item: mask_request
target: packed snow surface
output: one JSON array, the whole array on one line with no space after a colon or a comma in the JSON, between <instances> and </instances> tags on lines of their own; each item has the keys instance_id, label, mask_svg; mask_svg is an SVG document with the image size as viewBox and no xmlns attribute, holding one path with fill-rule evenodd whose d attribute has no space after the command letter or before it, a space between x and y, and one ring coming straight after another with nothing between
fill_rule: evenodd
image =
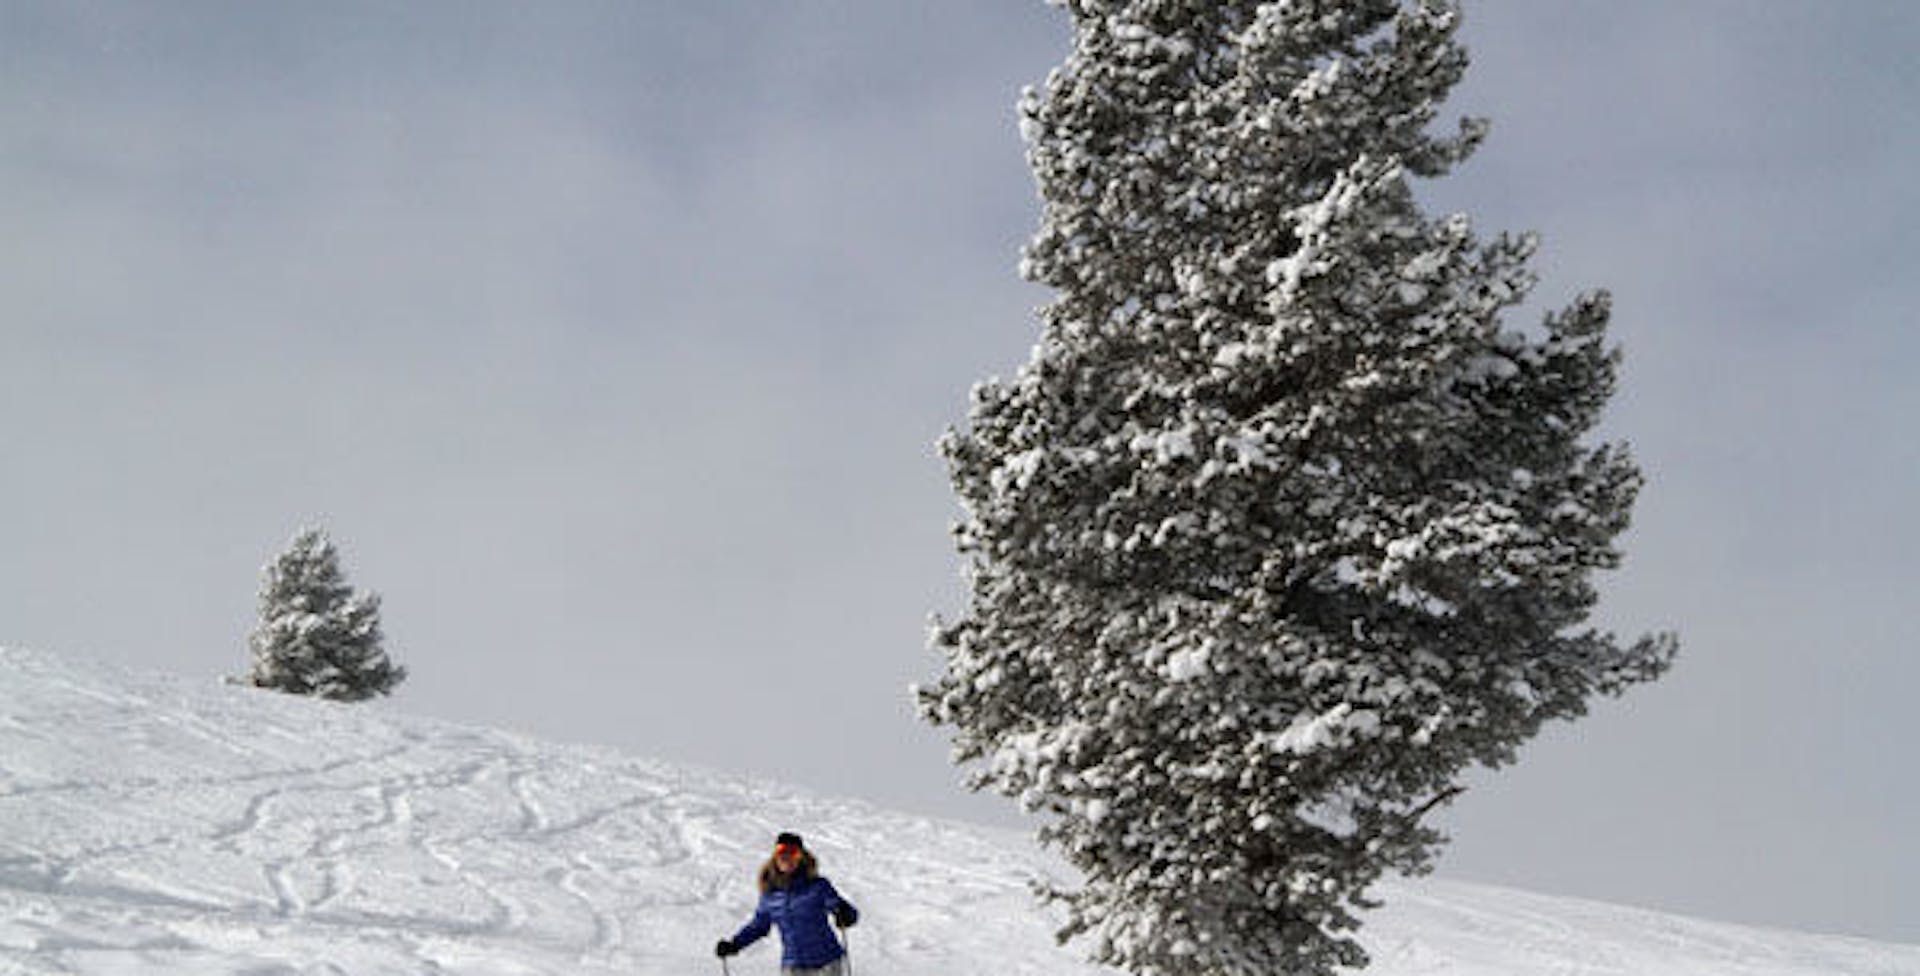
<instances>
[{"instance_id":1,"label":"packed snow surface","mask_svg":"<svg viewBox=\"0 0 1920 976\"><path fill-rule=\"evenodd\" d=\"M1051 922L1027 894L1028 879L1060 870L1019 835L895 813L780 785L397 714L389 704L346 706L203 682L140 675L42 653L0 650L0 973L286 976L293 974L657 974L718 973L711 947L750 916L754 873L778 830L801 831L838 887L864 911L850 938L856 974L970 975L1107 973L1053 943ZM1920 976L1920 947L1744 928L1586 902L1432 880L1383 886L1389 906L1371 919L1364 935L1381 976L1734 976ZM778 950L770 938L730 964L734 973L776 972Z\"/></svg>"}]
</instances>

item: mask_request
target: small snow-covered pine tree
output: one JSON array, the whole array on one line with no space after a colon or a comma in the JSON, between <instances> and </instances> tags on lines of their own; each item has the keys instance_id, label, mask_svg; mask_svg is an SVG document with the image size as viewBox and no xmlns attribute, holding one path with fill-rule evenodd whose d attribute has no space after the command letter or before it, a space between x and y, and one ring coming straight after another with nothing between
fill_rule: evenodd
<instances>
[{"instance_id":1,"label":"small snow-covered pine tree","mask_svg":"<svg viewBox=\"0 0 1920 976\"><path fill-rule=\"evenodd\" d=\"M394 666L385 653L379 619L380 598L374 592L355 593L346 581L335 545L321 529L303 528L284 552L265 568L259 600L261 622L251 636L252 667L244 683L289 693L345 701L357 701L389 693L406 677L406 669Z\"/></svg>"},{"instance_id":2,"label":"small snow-covered pine tree","mask_svg":"<svg viewBox=\"0 0 1920 976\"><path fill-rule=\"evenodd\" d=\"M1464 216L1427 217L1410 180L1441 176L1473 150L1486 126L1470 119L1449 136L1427 130L1466 65L1456 4L1442 0L1064 0L1075 26L1071 56L1022 101L1023 126L1045 211L1022 272L1054 291L1033 356L1014 379L977 386L968 425L941 442L965 516L956 531L972 590L965 614L934 629L946 670L918 694L925 717L949 729L976 786L1015 796L1044 817L1040 836L1081 870L1082 884L1048 892L1069 910L1061 938L1087 938L1094 958L1145 976L1319 974L1366 962L1352 936L1369 887L1387 871L1425 872L1442 838L1423 818L1459 792L1463 770L1507 763L1544 722L1581 715L1590 699L1658 676L1678 646L1669 634L1625 642L1589 627L1594 571L1612 568L1641 477L1624 446L1586 443L1616 378L1606 294L1586 294L1527 330L1502 325L1533 284L1531 235L1478 240Z\"/></svg>"}]
</instances>

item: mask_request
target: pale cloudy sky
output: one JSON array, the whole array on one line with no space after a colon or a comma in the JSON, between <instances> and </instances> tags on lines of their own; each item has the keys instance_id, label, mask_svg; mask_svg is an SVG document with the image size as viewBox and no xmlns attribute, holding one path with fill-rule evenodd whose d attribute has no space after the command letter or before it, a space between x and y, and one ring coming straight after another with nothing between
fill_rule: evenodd
<instances>
[{"instance_id":1,"label":"pale cloudy sky","mask_svg":"<svg viewBox=\"0 0 1920 976\"><path fill-rule=\"evenodd\" d=\"M937 666L922 644L927 613L958 606L951 498L931 441L963 415L969 385L1024 360L1043 296L1011 272L1037 213L1011 106L1065 51L1063 14L1026 0L635 3L0 3L0 641L207 677L243 670L259 569L307 521L332 529L354 582L384 595L391 650L415 675L389 706L783 778L926 813L1015 823L1005 802L961 793L939 737L914 722L904 688ZM1456 176L1425 189L1436 208L1467 210L1484 230L1540 230L1545 303L1595 284L1613 289L1627 362L1610 429L1632 442L1651 479L1604 615L1623 630L1677 627L1686 644L1672 676L1544 737L1456 805L1442 873L1737 920L1920 942L1920 780L1914 772L1920 466L1916 252L1920 252L1920 7L1904 0L1483 1L1466 6L1475 67L1450 108L1493 117L1490 144Z\"/></svg>"}]
</instances>

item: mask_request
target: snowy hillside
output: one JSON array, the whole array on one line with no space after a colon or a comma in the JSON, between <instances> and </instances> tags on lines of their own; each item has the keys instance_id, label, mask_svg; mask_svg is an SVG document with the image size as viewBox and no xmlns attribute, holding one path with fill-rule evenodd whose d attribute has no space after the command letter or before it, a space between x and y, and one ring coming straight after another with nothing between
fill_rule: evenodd
<instances>
[{"instance_id":1,"label":"snowy hillside","mask_svg":"<svg viewBox=\"0 0 1920 976\"><path fill-rule=\"evenodd\" d=\"M617 754L398 715L386 707L341 706L198 682L134 675L45 654L0 650L0 973L213 974L675 974L719 972L710 947L747 917L753 900L751 877L776 830L804 832L830 877L866 912L851 944L857 974L1070 974L1102 972L1052 944L1049 922L1033 909L1024 882L1048 862L1016 836ZM1420 882L1385 888L1390 905L1367 929L1377 974L1475 976L1570 973L1634 976L1917 976L1920 948L1763 931L1461 884ZM769 941L731 964L735 973L776 972L777 954Z\"/></svg>"}]
</instances>

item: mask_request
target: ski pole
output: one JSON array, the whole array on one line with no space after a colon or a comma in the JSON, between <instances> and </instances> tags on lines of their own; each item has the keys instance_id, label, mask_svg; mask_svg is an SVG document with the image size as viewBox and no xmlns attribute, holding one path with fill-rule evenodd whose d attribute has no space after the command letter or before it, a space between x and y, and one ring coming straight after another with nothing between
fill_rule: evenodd
<instances>
[{"instance_id":1,"label":"ski pole","mask_svg":"<svg viewBox=\"0 0 1920 976\"><path fill-rule=\"evenodd\" d=\"M851 947L851 938L847 927L836 924L843 942L846 976L854 976L854 965Z\"/></svg>"}]
</instances>

